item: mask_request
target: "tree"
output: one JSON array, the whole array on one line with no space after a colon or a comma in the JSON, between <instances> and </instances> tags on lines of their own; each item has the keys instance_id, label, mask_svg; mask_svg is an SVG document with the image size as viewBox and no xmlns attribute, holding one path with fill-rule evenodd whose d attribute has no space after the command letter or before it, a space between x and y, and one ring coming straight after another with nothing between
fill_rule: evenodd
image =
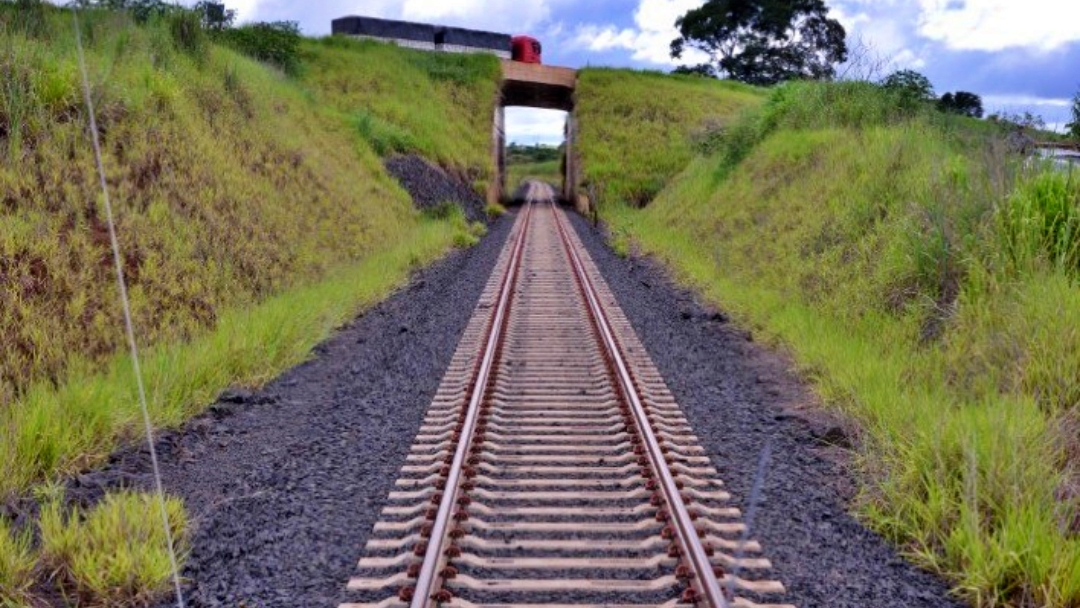
<instances>
[{"instance_id":1,"label":"tree","mask_svg":"<svg viewBox=\"0 0 1080 608\"><path fill-rule=\"evenodd\" d=\"M880 81L889 67L893 62L893 58L881 53L869 42L861 36L853 36L848 42L848 56L844 63L839 66L835 77L840 80L867 82L876 82Z\"/></svg>"},{"instance_id":2,"label":"tree","mask_svg":"<svg viewBox=\"0 0 1080 608\"><path fill-rule=\"evenodd\" d=\"M885 89L896 92L908 99L920 101L932 101L935 97L933 87L928 78L920 73L913 70L906 69L894 72L885 78L881 84Z\"/></svg>"},{"instance_id":3,"label":"tree","mask_svg":"<svg viewBox=\"0 0 1080 608\"><path fill-rule=\"evenodd\" d=\"M1072 116L1072 122L1067 125L1068 133L1073 139L1080 141L1080 90L1073 96L1071 112Z\"/></svg>"},{"instance_id":4,"label":"tree","mask_svg":"<svg viewBox=\"0 0 1080 608\"><path fill-rule=\"evenodd\" d=\"M955 93L947 93L938 100L938 107L942 112L951 113L977 118L982 118L984 112L981 97L976 94L964 91L958 91Z\"/></svg>"},{"instance_id":5,"label":"tree","mask_svg":"<svg viewBox=\"0 0 1080 608\"><path fill-rule=\"evenodd\" d=\"M1011 128L1026 130L1044 130L1046 126L1045 121L1040 115L1025 110L1022 114L1005 112L991 114L988 118L989 121L996 122Z\"/></svg>"},{"instance_id":6,"label":"tree","mask_svg":"<svg viewBox=\"0 0 1080 608\"><path fill-rule=\"evenodd\" d=\"M694 75L704 77L710 77L714 78L716 74L714 67L708 63L704 63L692 66L679 66L674 69L673 74Z\"/></svg>"},{"instance_id":7,"label":"tree","mask_svg":"<svg viewBox=\"0 0 1080 608\"><path fill-rule=\"evenodd\" d=\"M828 9L822 0L707 0L703 6L691 10L675 21L681 37L671 43L671 57L680 59L687 48L697 49L706 53L717 74L756 85L772 85L785 80L798 79L825 79L835 76L835 65L847 59L846 32L838 21L828 17Z\"/></svg>"},{"instance_id":8,"label":"tree","mask_svg":"<svg viewBox=\"0 0 1080 608\"><path fill-rule=\"evenodd\" d=\"M227 9L223 3L202 0L195 5L195 10L202 16L204 24L208 29L217 30L227 29L232 26L236 18L236 9Z\"/></svg>"}]
</instances>

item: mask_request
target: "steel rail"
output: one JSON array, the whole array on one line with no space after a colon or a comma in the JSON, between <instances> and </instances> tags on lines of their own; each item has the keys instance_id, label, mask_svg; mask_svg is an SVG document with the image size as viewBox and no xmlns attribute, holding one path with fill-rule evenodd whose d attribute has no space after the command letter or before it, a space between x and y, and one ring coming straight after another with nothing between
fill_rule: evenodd
<instances>
[{"instance_id":1,"label":"steel rail","mask_svg":"<svg viewBox=\"0 0 1080 608\"><path fill-rule=\"evenodd\" d=\"M483 357L472 384L472 392L456 450L446 478L446 482L414 589L414 594L410 603L411 608L427 608L435 603L432 597L442 578L439 568L449 535L454 506L458 499L463 469L471 447L481 407L485 397L490 377L505 328L511 297L516 283L532 212L533 204L528 204L525 209L521 227L517 232L516 240L500 290L499 300L493 315L483 353Z\"/></svg>"},{"instance_id":2,"label":"steel rail","mask_svg":"<svg viewBox=\"0 0 1080 608\"><path fill-rule=\"evenodd\" d=\"M649 462L659 482L679 544L690 563L701 599L711 608L728 608L729 604L719 582L714 574L711 561L699 538L691 516L682 498L655 433L652 428L630 371L623 357L619 346L592 282L576 249L570 239L561 214L555 205L551 204L551 208L560 237L573 267L577 281L586 300L591 316L609 357L623 395L629 405L641 436Z\"/></svg>"}]
</instances>

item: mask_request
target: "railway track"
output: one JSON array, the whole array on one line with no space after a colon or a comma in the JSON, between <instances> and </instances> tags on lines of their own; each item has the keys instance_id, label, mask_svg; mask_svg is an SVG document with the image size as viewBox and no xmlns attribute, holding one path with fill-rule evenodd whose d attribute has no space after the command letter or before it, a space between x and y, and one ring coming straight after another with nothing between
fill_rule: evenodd
<instances>
[{"instance_id":1,"label":"railway track","mask_svg":"<svg viewBox=\"0 0 1080 608\"><path fill-rule=\"evenodd\" d=\"M785 607L783 584L769 578L770 564L755 541L745 539L745 528L707 456L624 315L546 185L534 183L449 367L349 587L352 602L341 608L451 606L693 606Z\"/></svg>"}]
</instances>

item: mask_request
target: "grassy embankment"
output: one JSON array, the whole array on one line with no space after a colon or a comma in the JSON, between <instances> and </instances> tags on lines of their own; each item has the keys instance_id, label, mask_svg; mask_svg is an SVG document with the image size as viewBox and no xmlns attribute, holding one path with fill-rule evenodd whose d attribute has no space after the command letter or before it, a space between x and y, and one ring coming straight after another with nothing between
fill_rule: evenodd
<instances>
[{"instance_id":1,"label":"grassy embankment","mask_svg":"<svg viewBox=\"0 0 1080 608\"><path fill-rule=\"evenodd\" d=\"M683 281L734 313L741 322L786 346L829 404L859 423L861 435L856 460L863 487L855 509L869 525L903 547L913 560L950 578L961 596L980 606L1080 606L1077 470L1080 458L1080 179L1024 166L1004 148L999 132L985 124L903 104L870 84L794 84L774 91L766 103L705 140L686 168L642 210L640 197L609 187L599 209L619 244L656 255ZM604 72L588 70L580 78L582 151L586 180L601 184L610 179L610 159L622 155L630 166L645 164L664 174L671 170L644 155L635 117L637 95ZM674 118L671 129L689 133L696 119Z\"/></svg>"},{"instance_id":2,"label":"grassy embankment","mask_svg":"<svg viewBox=\"0 0 1080 608\"><path fill-rule=\"evenodd\" d=\"M382 43L341 38L328 38L316 41L306 41L301 50L305 67L303 79L319 105L338 114L341 119L355 128L378 154L417 153L445 167L473 184L478 193L484 194L492 175L490 151L490 130L500 75L499 61L492 55L464 55L429 53L406 50Z\"/></svg>"},{"instance_id":3,"label":"grassy embankment","mask_svg":"<svg viewBox=\"0 0 1080 608\"><path fill-rule=\"evenodd\" d=\"M108 174L155 425L172 426L199 412L227 385L257 385L308 356L310 348L360 308L385 296L412 269L439 256L470 230L459 215L444 221L415 212L408 196L382 169L379 152L420 152L483 182L487 139L466 137L493 112L496 63L488 58L433 56L375 44L305 41L300 72L289 76L218 45L182 18L159 18L137 25L125 13L85 12L83 30ZM98 464L121 442L140 440L139 414L129 362L123 348L121 317L79 83L71 16L48 5L0 3L0 336L0 501L27 494L52 494L49 483ZM159 536L138 524L159 521L144 497L122 494L83 518L45 510L39 544L0 520L0 605L28 605L44 584L80 598L81 605L117 605L162 587L166 577ZM365 93L357 81L387 87Z\"/></svg>"},{"instance_id":4,"label":"grassy embankment","mask_svg":"<svg viewBox=\"0 0 1080 608\"><path fill-rule=\"evenodd\" d=\"M742 109L760 104L764 92L746 85L703 79L699 77L614 69L587 69L580 72L577 92L578 106L579 152L585 173L585 193L598 201L620 201L640 207L661 191L671 178L684 169L709 134L728 125Z\"/></svg>"}]
</instances>

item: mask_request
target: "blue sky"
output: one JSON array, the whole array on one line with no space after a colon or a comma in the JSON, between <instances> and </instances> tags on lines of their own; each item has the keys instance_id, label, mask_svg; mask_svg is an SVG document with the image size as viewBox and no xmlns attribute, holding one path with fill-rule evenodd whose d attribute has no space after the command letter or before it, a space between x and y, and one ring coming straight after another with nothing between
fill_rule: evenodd
<instances>
[{"instance_id":1,"label":"blue sky","mask_svg":"<svg viewBox=\"0 0 1080 608\"><path fill-rule=\"evenodd\" d=\"M1080 0L825 0L835 16L845 25L851 39L862 39L877 54L890 60L891 68L914 68L929 76L938 93L965 89L982 95L987 112L1029 110L1042 115L1050 125L1061 125L1069 120L1069 100L1080 87ZM403 19L535 35L545 43L545 63L579 67L589 65L623 66L668 70L676 64L668 57L668 45L675 36L674 20L688 10L701 5L703 0L403 0L329 0L305 2L298 0L225 0L228 5L239 10L241 20L294 20L309 35L328 34L332 18L353 14ZM511 140L558 142L561 138L563 117L558 113L513 108L507 120Z\"/></svg>"}]
</instances>

